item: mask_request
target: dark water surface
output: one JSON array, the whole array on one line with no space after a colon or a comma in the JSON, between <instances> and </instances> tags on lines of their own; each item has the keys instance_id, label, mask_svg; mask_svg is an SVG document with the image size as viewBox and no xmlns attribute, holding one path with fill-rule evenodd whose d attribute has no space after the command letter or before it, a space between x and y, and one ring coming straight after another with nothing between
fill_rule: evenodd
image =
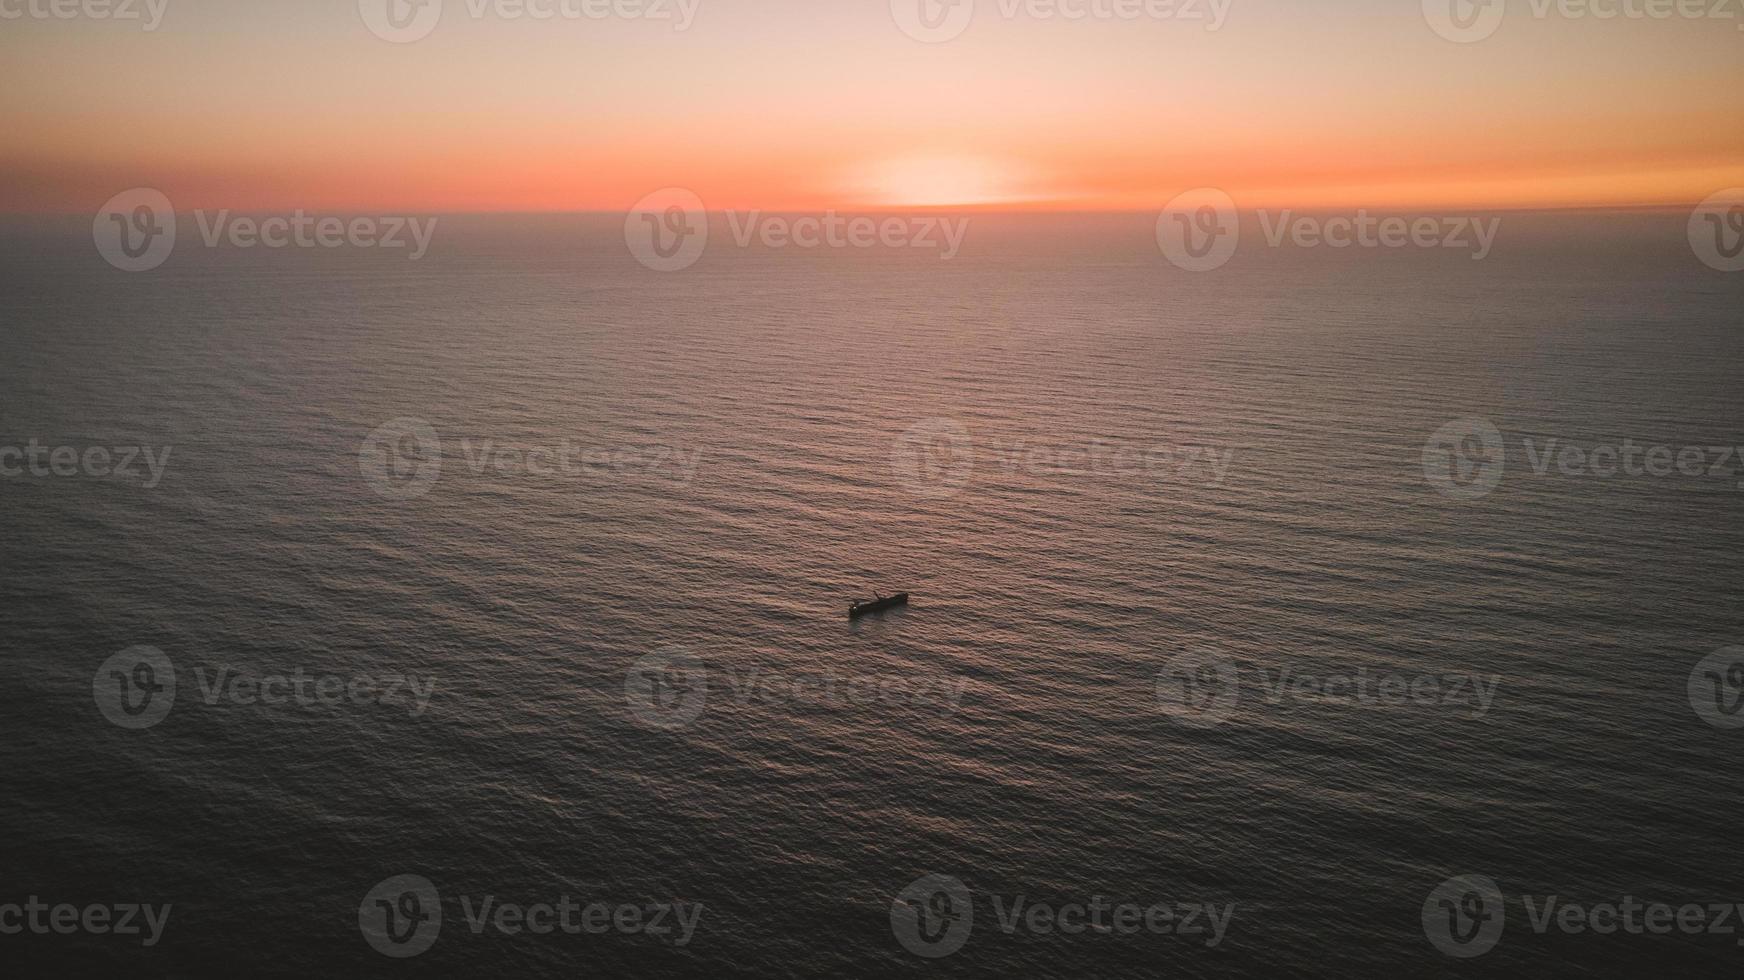
<instances>
[{"instance_id":1,"label":"dark water surface","mask_svg":"<svg viewBox=\"0 0 1744 980\"><path fill-rule=\"evenodd\" d=\"M191 234L162 269L130 276L102 263L85 228L12 224L0 241L0 446L168 447L162 478L0 477L0 668L11 691L0 759L0 901L171 903L157 946L113 936L4 936L9 958L36 975L757 975L1193 976L1735 975L1744 958L1734 936L1534 933L1519 900L1744 902L1737 836L1744 735L1698 718L1688 684L1699 659L1744 641L1744 475L1597 476L1533 470L1544 445L1744 446L1744 281L1695 261L1678 215L1507 216L1493 254L1249 247L1211 274L1175 270L1154 247L1151 217L978 219L962 252L737 249L724 226L695 268L663 275L636 264L612 220L444 218L429 253L206 249ZM473 934L461 902L557 902L702 904L694 936ZM999 909L1025 903L1234 904L1226 935L1004 932ZM1440 882L1465 873L1492 877L1507 897L1507 927L1494 950L1469 962L1442 956L1424 935L1423 904ZM423 875L442 895L441 938L415 959L384 958L359 933L359 905L380 881ZM959 953L928 961L894 937L892 899L928 873L956 877L974 894L973 933ZM223 668L258 676L417 678L429 700L242 703L201 689ZM174 710L141 730L106 721L92 685L108 658L143 644L174 663ZM1447 423L1478 417L1497 427L1508 455L1493 493L1446 495L1425 468L1425 442ZM1272 690L1280 674L1433 680L1444 694L1411 699ZM1186 655L1236 672L1214 716L1183 716L1172 666ZM873 588L914 592L909 608L848 623L844 604ZM374 431L404 418L429 426L440 451L397 428L359 452ZM1475 676L1491 700L1449 689Z\"/></svg>"}]
</instances>

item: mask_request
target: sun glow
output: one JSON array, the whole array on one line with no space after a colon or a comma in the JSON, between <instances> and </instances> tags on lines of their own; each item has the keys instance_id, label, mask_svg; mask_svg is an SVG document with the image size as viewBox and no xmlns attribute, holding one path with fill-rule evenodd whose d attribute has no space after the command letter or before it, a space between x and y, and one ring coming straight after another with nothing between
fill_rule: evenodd
<instances>
[{"instance_id":1,"label":"sun glow","mask_svg":"<svg viewBox=\"0 0 1744 980\"><path fill-rule=\"evenodd\" d=\"M965 156L919 156L886 160L872 165L850 182L870 203L886 206L938 207L983 205L1014 202L1022 199L1009 170L989 161Z\"/></svg>"},{"instance_id":2,"label":"sun glow","mask_svg":"<svg viewBox=\"0 0 1744 980\"><path fill-rule=\"evenodd\" d=\"M54 78L54 85L0 85L0 212L91 213L124 188L154 187L183 209L376 211L381 213L621 211L660 187L691 189L710 207L783 211L951 209L1155 212L1182 190L1216 186L1244 208L1504 208L1692 205L1722 188L1744 186L1744 68L1735 21L1705 19L1636 26L1522 17L1479 45L1449 44L1408 0L1352 0L1336 5L1248 0L1213 37L1185 23L1068 23L1060 16L982 17L953 44L923 44L892 21L890 4L735 0L681 32L643 17L566 23L502 16L447 16L419 43L387 44L345 3L232 3L180 3L148 40L123 31L27 17L0 27L0 78ZM1312 72L1298 65L1303 50L1316 52ZM44 6L0 0L0 9Z\"/></svg>"}]
</instances>

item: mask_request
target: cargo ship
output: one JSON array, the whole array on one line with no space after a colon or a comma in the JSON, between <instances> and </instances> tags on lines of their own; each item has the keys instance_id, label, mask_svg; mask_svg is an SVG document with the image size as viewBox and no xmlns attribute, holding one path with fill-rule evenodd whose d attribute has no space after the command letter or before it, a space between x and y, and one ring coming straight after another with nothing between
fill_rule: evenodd
<instances>
[{"instance_id":1,"label":"cargo ship","mask_svg":"<svg viewBox=\"0 0 1744 980\"><path fill-rule=\"evenodd\" d=\"M877 612L899 606L905 606L909 601L909 593L903 592L887 597L875 594L875 599L852 603L848 613L850 619L855 619L872 612Z\"/></svg>"}]
</instances>

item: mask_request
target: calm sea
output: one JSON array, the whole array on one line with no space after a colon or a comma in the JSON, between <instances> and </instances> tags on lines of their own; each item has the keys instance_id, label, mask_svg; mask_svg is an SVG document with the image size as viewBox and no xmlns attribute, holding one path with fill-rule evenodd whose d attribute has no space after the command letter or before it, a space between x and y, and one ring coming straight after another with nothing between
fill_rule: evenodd
<instances>
[{"instance_id":1,"label":"calm sea","mask_svg":"<svg viewBox=\"0 0 1744 980\"><path fill-rule=\"evenodd\" d=\"M1575 904L1744 902L1738 834L1744 740L1722 650L1744 644L1744 461L1717 450L1744 445L1744 279L1698 262L1679 214L1504 215L1493 249L1272 247L1257 225L1223 268L1185 272L1157 249L1154 216L974 217L955 257L928 248L742 248L724 216L693 267L662 274L632 257L618 217L443 217L420 260L403 250L206 247L189 214L173 256L150 273L111 269L93 247L89 219L11 221L0 236L0 454L6 533L0 548L0 670L10 691L0 763L0 902L171 906L157 942L102 933L0 935L29 975L1166 976L1735 975L1744 957L1734 934L1537 931L1528 909ZM1506 928L1481 957L1452 958L1434 944L1436 887L1467 874L1495 882ZM621 918L604 931L535 933L499 908L563 902ZM1162 928L1072 927L1071 906L1169 910ZM913 593L908 607L849 622L846 604L873 591ZM926 875L969 902L892 904Z\"/></svg>"}]
</instances>

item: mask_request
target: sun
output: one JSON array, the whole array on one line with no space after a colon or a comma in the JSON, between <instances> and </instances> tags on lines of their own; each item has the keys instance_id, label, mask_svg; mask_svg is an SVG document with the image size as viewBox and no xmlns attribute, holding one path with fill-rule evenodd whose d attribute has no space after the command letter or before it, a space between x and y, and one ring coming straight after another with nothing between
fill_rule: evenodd
<instances>
[{"instance_id":1,"label":"sun","mask_svg":"<svg viewBox=\"0 0 1744 980\"><path fill-rule=\"evenodd\" d=\"M1012 176L1003 167L985 160L966 156L912 156L885 160L869 165L853 181L859 194L876 204L886 206L937 207L982 205L1015 200Z\"/></svg>"}]
</instances>

